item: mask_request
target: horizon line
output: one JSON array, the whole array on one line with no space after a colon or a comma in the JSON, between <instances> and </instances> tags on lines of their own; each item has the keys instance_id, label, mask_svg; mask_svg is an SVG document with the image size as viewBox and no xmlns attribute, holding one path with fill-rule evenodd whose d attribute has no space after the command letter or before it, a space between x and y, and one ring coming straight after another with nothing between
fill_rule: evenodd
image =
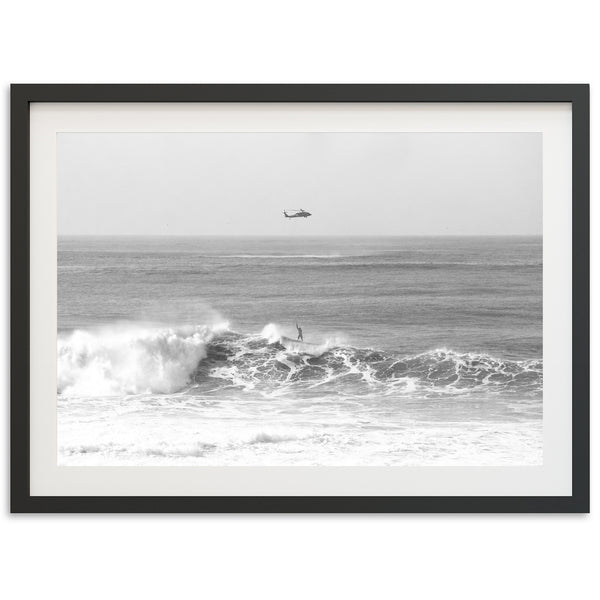
<instances>
[{"instance_id":1,"label":"horizon line","mask_svg":"<svg viewBox=\"0 0 600 600\"><path fill-rule=\"evenodd\" d=\"M298 238L316 237L329 238L337 237L338 238L378 238L403 237L407 238L414 237L543 237L543 233L483 233L479 234L455 233L450 234L444 233L410 234L291 234L236 234L200 233L196 234L180 233L103 233L99 234L93 233L65 233L61 234L57 234L57 238L64 237L179 237L183 238L198 237L277 237L293 239Z\"/></svg>"}]
</instances>

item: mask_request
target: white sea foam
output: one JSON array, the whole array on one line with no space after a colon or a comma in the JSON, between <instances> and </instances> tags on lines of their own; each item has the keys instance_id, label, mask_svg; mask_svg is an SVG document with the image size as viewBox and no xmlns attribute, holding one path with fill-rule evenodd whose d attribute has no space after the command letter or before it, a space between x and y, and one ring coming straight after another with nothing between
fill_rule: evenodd
<instances>
[{"instance_id":1,"label":"white sea foam","mask_svg":"<svg viewBox=\"0 0 600 600\"><path fill-rule=\"evenodd\" d=\"M451 422L445 423L432 418L438 408L430 407L421 414L407 414L402 411L382 411L382 403L349 401L340 416L340 405L327 395L315 398L308 411L282 410L281 403L256 399L248 404L229 398L194 411L191 398L186 405L173 398L168 410L156 415L155 396L136 396L136 411L122 415L114 412L110 398L97 399L94 403L76 397L59 404L59 434L58 461L60 465L316 465L512 465L541 464L543 447L542 423L539 418L500 423L490 412L486 418L471 419L471 411L454 413Z\"/></svg>"},{"instance_id":2,"label":"white sea foam","mask_svg":"<svg viewBox=\"0 0 600 600\"><path fill-rule=\"evenodd\" d=\"M58 362L57 367L58 393L64 396L87 396L91 397L147 393L171 393L180 390L186 386L198 364L206 355L206 345L217 331L227 326L222 325L215 328L202 327L170 328L147 328L132 326L107 328L90 331L77 330L58 339Z\"/></svg>"},{"instance_id":3,"label":"white sea foam","mask_svg":"<svg viewBox=\"0 0 600 600\"><path fill-rule=\"evenodd\" d=\"M280 331L279 326L273 323L270 323L265 326L261 332L261 337L267 340L271 344L278 342L282 335Z\"/></svg>"}]
</instances>

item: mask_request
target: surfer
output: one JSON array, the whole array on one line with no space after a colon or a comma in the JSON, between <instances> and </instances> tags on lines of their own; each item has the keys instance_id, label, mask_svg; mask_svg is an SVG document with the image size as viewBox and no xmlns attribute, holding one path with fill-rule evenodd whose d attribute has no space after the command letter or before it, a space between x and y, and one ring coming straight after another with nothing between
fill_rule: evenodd
<instances>
[{"instance_id":1,"label":"surfer","mask_svg":"<svg viewBox=\"0 0 600 600\"><path fill-rule=\"evenodd\" d=\"M302 330L298 325L296 322L296 329L297 327L298 335L297 340L303 341L303 335Z\"/></svg>"}]
</instances>

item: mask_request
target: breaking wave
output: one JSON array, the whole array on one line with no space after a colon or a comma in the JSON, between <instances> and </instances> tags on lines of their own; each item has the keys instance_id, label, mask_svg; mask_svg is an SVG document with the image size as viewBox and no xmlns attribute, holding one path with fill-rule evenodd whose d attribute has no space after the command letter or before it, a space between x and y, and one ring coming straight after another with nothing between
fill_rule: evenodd
<instances>
[{"instance_id":1,"label":"breaking wave","mask_svg":"<svg viewBox=\"0 0 600 600\"><path fill-rule=\"evenodd\" d=\"M207 356L207 344L218 330L206 327L170 328L160 329L136 327L119 327L87 331L77 330L69 335L58 337L57 386L59 394L67 396L103 396L148 393L171 393L179 391L187 385L201 360Z\"/></svg>"},{"instance_id":2,"label":"breaking wave","mask_svg":"<svg viewBox=\"0 0 600 600\"><path fill-rule=\"evenodd\" d=\"M443 348L412 355L347 346L340 338L327 339L318 344L304 343L282 336L276 325L270 323L259 334L247 335L232 331L224 324L218 327L154 328L116 328L93 331L76 331L58 339L58 393L63 396L102 396L150 393L169 394L193 389L198 392L211 394L223 389L256 390L265 395L337 393L344 396L373 391L379 395L419 395L458 394L474 392L537 394L542 390L543 364L541 359L513 361L475 353L462 353Z\"/></svg>"}]
</instances>

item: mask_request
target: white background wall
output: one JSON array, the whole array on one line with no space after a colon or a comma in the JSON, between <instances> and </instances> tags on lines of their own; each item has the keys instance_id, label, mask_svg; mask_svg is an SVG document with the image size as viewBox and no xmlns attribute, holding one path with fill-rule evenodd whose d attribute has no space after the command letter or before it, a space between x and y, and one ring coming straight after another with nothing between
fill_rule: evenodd
<instances>
[{"instance_id":1,"label":"white background wall","mask_svg":"<svg viewBox=\"0 0 600 600\"><path fill-rule=\"evenodd\" d=\"M8 239L9 82L503 82L588 82L592 84L592 153L596 137L600 79L598 67L598 15L593 2L510 0L495 3L468 0L407 2L306 0L295 2L269 1L144 1L104 0L100 2L16 0L3 4L0 35L2 159L0 165L6 202L1 213ZM598 594L599 505L592 485L592 515L588 516L178 516L8 516L8 445L1 444L4 490L0 520L0 593L7 598L74 598L287 597L526 598L591 598ZM2 296L5 318L0 322L3 358L0 365L5 394L8 399L8 292ZM8 240L1 247L5 282L8 287ZM594 365L600 327L595 318L591 361ZM592 210L593 233L600 233L597 210ZM597 410L592 410L592 434L598 434ZM598 465L598 444L593 444L592 466ZM5 403L3 431L8 434L8 410ZM598 264L598 243L592 248L593 265ZM592 278L593 301L597 299L597 277ZM592 160L592 179L599 170ZM598 387L593 379L592 400Z\"/></svg>"}]
</instances>

